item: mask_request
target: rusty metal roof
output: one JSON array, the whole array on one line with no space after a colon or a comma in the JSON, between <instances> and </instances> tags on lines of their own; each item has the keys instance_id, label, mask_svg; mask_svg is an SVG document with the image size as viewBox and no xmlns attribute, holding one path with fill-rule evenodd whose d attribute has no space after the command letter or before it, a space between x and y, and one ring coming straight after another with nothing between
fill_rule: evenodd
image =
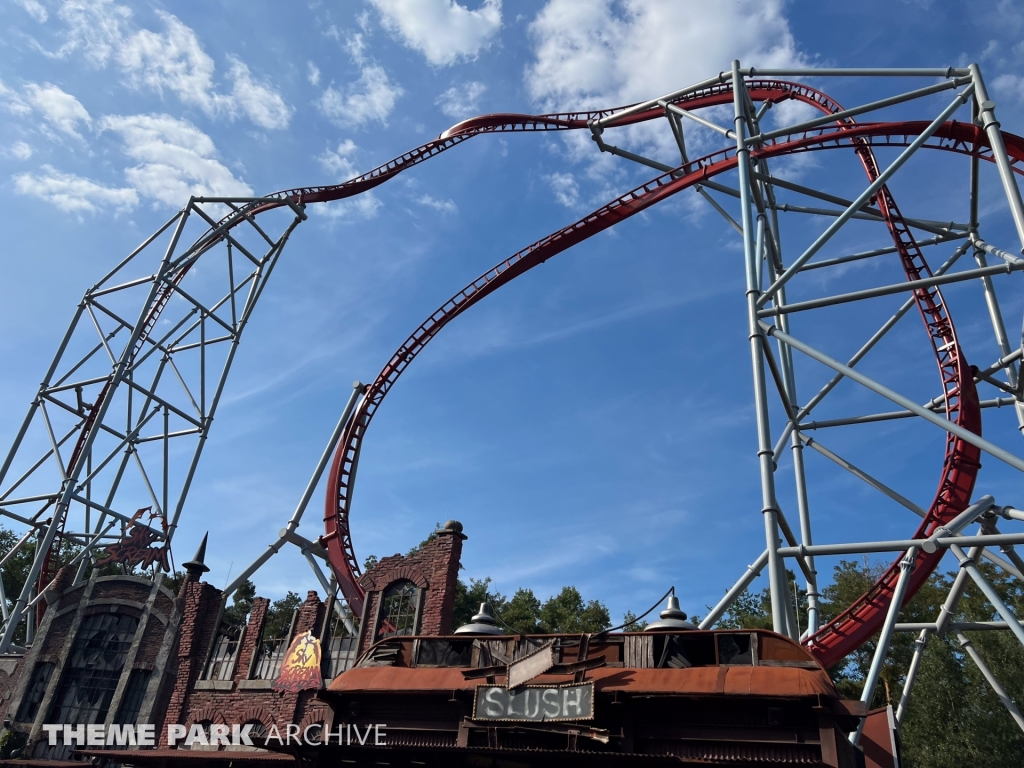
<instances>
[{"instance_id":1,"label":"rusty metal roof","mask_svg":"<svg viewBox=\"0 0 1024 768\"><path fill-rule=\"evenodd\" d=\"M172 765L177 762L186 762L195 764L210 763L226 766L230 764L235 768L243 768L250 765L266 766L272 764L282 766L286 762L290 764L295 763L296 759L293 755L264 751L235 750L227 751L195 750L162 748L156 749L122 750L78 750L72 754L92 758L99 758L111 761L143 766L155 766ZM79 768L83 768L87 763L78 762L68 764ZM54 768L55 762L45 761L46 768ZM22 761L17 761L21 766L26 764Z\"/></svg>"},{"instance_id":2,"label":"rusty metal roof","mask_svg":"<svg viewBox=\"0 0 1024 768\"><path fill-rule=\"evenodd\" d=\"M605 667L590 671L587 680L594 680L596 692L615 693L699 695L746 695L783 697L836 696L835 688L824 670L787 667L771 667L723 666L682 669L648 669ZM474 690L480 680L466 680L460 668L416 668L383 666L350 669L333 680L328 690L337 693L401 691L409 692ZM566 682L565 676L543 675L532 681L537 684L557 684Z\"/></svg>"}]
</instances>

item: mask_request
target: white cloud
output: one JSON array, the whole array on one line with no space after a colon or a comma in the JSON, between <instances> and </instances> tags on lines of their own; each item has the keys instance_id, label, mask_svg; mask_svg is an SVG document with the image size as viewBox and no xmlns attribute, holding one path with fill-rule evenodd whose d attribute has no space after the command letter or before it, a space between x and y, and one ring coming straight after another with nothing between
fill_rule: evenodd
<instances>
[{"instance_id":1,"label":"white cloud","mask_svg":"<svg viewBox=\"0 0 1024 768\"><path fill-rule=\"evenodd\" d=\"M321 73L319 69L312 61L307 61L307 80L314 86L319 85Z\"/></svg>"},{"instance_id":2,"label":"white cloud","mask_svg":"<svg viewBox=\"0 0 1024 768\"><path fill-rule=\"evenodd\" d=\"M355 33L347 36L343 47L350 56L358 63L362 63L365 59L366 44L361 33Z\"/></svg>"},{"instance_id":3,"label":"white cloud","mask_svg":"<svg viewBox=\"0 0 1024 768\"><path fill-rule=\"evenodd\" d=\"M59 172L49 165L42 165L40 175L25 173L14 177L16 191L21 194L36 197L52 204L63 211L77 213L94 212L101 206L113 206L119 209L129 209L138 203L138 194L134 189L107 187L84 177Z\"/></svg>"},{"instance_id":4,"label":"white cloud","mask_svg":"<svg viewBox=\"0 0 1024 768\"><path fill-rule=\"evenodd\" d=\"M525 71L527 89L533 99L547 108L567 109L584 106L612 106L656 97L699 81L730 67L733 59L739 58L743 66L776 67L802 62L783 10L783 0L740 0L728 3L712 3L700 0L549 0L530 26L535 58Z\"/></svg>"},{"instance_id":5,"label":"white cloud","mask_svg":"<svg viewBox=\"0 0 1024 768\"><path fill-rule=\"evenodd\" d=\"M475 58L481 50L489 47L490 41L502 25L501 0L485 0L478 9L470 10L454 0L370 0L380 10L384 27L400 37L406 46L423 54L429 63L436 66L449 66L459 61Z\"/></svg>"},{"instance_id":6,"label":"white cloud","mask_svg":"<svg viewBox=\"0 0 1024 768\"><path fill-rule=\"evenodd\" d=\"M470 81L463 84L452 86L437 97L435 103L445 115L457 119L461 119L479 114L478 101L487 89L482 82Z\"/></svg>"},{"instance_id":7,"label":"white cloud","mask_svg":"<svg viewBox=\"0 0 1024 768\"><path fill-rule=\"evenodd\" d=\"M11 154L21 160L27 160L33 155L33 148L24 141L18 141L13 144L10 149Z\"/></svg>"},{"instance_id":8,"label":"white cloud","mask_svg":"<svg viewBox=\"0 0 1024 768\"><path fill-rule=\"evenodd\" d=\"M214 80L216 68L213 60L204 50L195 32L173 15L164 11L156 11L165 28L162 32L133 27L131 10L108 0L67 0L58 14L67 26L65 43L52 56L64 58L79 50L94 65L102 68L113 62L119 67L131 87L173 93L185 104L197 107L210 117L226 116L232 119L244 114L257 125L266 128L285 128L293 111L273 87L254 80L247 66L235 57L229 57L228 76L232 83L231 92L221 92Z\"/></svg>"},{"instance_id":9,"label":"white cloud","mask_svg":"<svg viewBox=\"0 0 1024 768\"><path fill-rule=\"evenodd\" d=\"M45 7L37 0L17 0L23 9L39 23L45 23L48 19L48 13Z\"/></svg>"},{"instance_id":10,"label":"white cloud","mask_svg":"<svg viewBox=\"0 0 1024 768\"><path fill-rule=\"evenodd\" d=\"M41 86L31 82L25 87L26 99L29 104L41 113L46 121L65 134L81 140L82 136L76 129L78 123L91 124L91 117L83 105L74 97L53 84L47 83Z\"/></svg>"},{"instance_id":11,"label":"white cloud","mask_svg":"<svg viewBox=\"0 0 1024 768\"><path fill-rule=\"evenodd\" d=\"M116 53L126 35L126 29L131 17L131 9L117 5L111 0L67 0L57 14L67 26L67 39L58 51L52 55L63 58L79 50L96 66L105 66Z\"/></svg>"},{"instance_id":12,"label":"white cloud","mask_svg":"<svg viewBox=\"0 0 1024 768\"><path fill-rule=\"evenodd\" d=\"M717 74L738 58L743 66L772 67L804 63L783 12L785 0L738 0L728 3L711 3L699 0L548 0L529 26L533 58L523 71L526 90L540 111L619 106L663 95ZM587 132L566 132L560 142L566 161L587 166L570 180L570 173L555 174L547 179L560 203L569 207L605 201L636 181L637 167L596 151ZM669 164L679 163L679 153L668 127L659 120L615 130L610 142ZM720 136L688 123L686 127L689 153L695 157L720 146ZM717 120L713 109L705 115Z\"/></svg>"},{"instance_id":13,"label":"white cloud","mask_svg":"<svg viewBox=\"0 0 1024 768\"><path fill-rule=\"evenodd\" d=\"M142 195L179 208L191 196L247 196L252 194L251 187L235 178L229 169L215 159L216 149L210 137L187 122L165 115L154 115L109 116L100 121L101 129L119 133L123 141L123 152L140 164L125 171L127 178Z\"/></svg>"},{"instance_id":14,"label":"white cloud","mask_svg":"<svg viewBox=\"0 0 1024 768\"><path fill-rule=\"evenodd\" d=\"M1008 97L1017 100L1024 100L1024 77L1008 73L996 77L992 82L992 88L995 94L1001 97Z\"/></svg>"},{"instance_id":15,"label":"white cloud","mask_svg":"<svg viewBox=\"0 0 1024 768\"><path fill-rule=\"evenodd\" d=\"M557 201L562 205L568 208L575 208L579 201L580 193L576 179L572 173L554 173L545 177L549 184L554 194Z\"/></svg>"},{"instance_id":16,"label":"white cloud","mask_svg":"<svg viewBox=\"0 0 1024 768\"><path fill-rule=\"evenodd\" d=\"M327 218L335 220L348 219L370 219L375 218L383 203L370 191L351 198L334 201L327 204L314 207L314 212Z\"/></svg>"},{"instance_id":17,"label":"white cloud","mask_svg":"<svg viewBox=\"0 0 1024 768\"><path fill-rule=\"evenodd\" d=\"M234 81L232 93L234 104L249 117L252 122L264 128L273 129L281 129L286 128L294 111L276 91L264 84L256 82L252 77L248 67L239 59L232 57L230 75Z\"/></svg>"},{"instance_id":18,"label":"white cloud","mask_svg":"<svg viewBox=\"0 0 1024 768\"><path fill-rule=\"evenodd\" d=\"M3 101L6 109L13 114L24 116L30 114L32 109L19 94L9 88L0 80L0 97Z\"/></svg>"},{"instance_id":19,"label":"white cloud","mask_svg":"<svg viewBox=\"0 0 1024 768\"><path fill-rule=\"evenodd\" d=\"M355 125L362 125L370 121L377 121L386 124L386 120L394 108L396 101L404 92L400 86L391 82L383 68L376 64L370 64L363 68L359 79L345 87L336 90L332 84L325 90L318 103L321 112L334 122L342 126Z\"/></svg>"},{"instance_id":20,"label":"white cloud","mask_svg":"<svg viewBox=\"0 0 1024 768\"><path fill-rule=\"evenodd\" d=\"M214 62L204 51L194 31L169 13L158 11L158 15L166 26L166 32L158 33L148 30L141 30L120 42L117 58L131 85L138 88L145 86L162 93L166 89L176 94L184 103L197 106L211 116L229 107L224 97L216 93L213 86Z\"/></svg>"},{"instance_id":21,"label":"white cloud","mask_svg":"<svg viewBox=\"0 0 1024 768\"><path fill-rule=\"evenodd\" d=\"M333 175L339 182L346 181L359 175L350 158L359 149L350 138L338 144L337 150L327 150L317 158L324 169Z\"/></svg>"},{"instance_id":22,"label":"white cloud","mask_svg":"<svg viewBox=\"0 0 1024 768\"><path fill-rule=\"evenodd\" d=\"M450 199L444 201L436 199L429 195L424 195L416 199L417 203L434 209L443 214L454 214L458 212L458 208L454 201Z\"/></svg>"}]
</instances>

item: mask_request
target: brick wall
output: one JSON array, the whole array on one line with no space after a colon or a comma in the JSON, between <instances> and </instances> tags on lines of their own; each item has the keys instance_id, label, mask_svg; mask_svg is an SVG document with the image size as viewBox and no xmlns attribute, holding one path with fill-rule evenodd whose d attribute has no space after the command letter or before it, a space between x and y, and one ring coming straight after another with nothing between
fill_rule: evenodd
<instances>
[{"instance_id":1,"label":"brick wall","mask_svg":"<svg viewBox=\"0 0 1024 768\"><path fill-rule=\"evenodd\" d=\"M201 601L197 588L205 587L219 607L220 591L203 584L194 583L184 595L186 601L179 655L179 673L164 722L160 727L161 736L165 741L167 724L179 723L188 727L195 723L207 721L219 724L242 724L256 720L268 728L274 724L283 733L287 724L325 722L329 713L327 707L315 697L315 691L306 691L298 694L270 690L271 681L249 679L253 658L257 652L265 625L270 601L264 598L256 598L241 640L234 674L230 684L221 683L215 686L205 680L196 686L216 631L216 611L191 610L192 603ZM315 591L310 591L299 609L295 625L295 634L310 631L319 636L323 629L325 606Z\"/></svg>"},{"instance_id":2,"label":"brick wall","mask_svg":"<svg viewBox=\"0 0 1024 768\"><path fill-rule=\"evenodd\" d=\"M434 539L426 543L417 551L405 556L398 554L384 558L361 578L360 582L367 594L366 621L361 630L360 651L364 650L372 644L380 597L387 587L397 581L409 580L421 590L419 634L428 635L451 634L457 581L464 536L458 523L449 523L446 528L438 532Z\"/></svg>"},{"instance_id":3,"label":"brick wall","mask_svg":"<svg viewBox=\"0 0 1024 768\"><path fill-rule=\"evenodd\" d=\"M221 592L210 585L199 581L190 574L183 582L178 598L182 606L182 621L177 653L177 675L165 709L164 726L159 729L162 744L166 742L166 723L184 723L190 693L200 675L216 630L219 613Z\"/></svg>"},{"instance_id":4,"label":"brick wall","mask_svg":"<svg viewBox=\"0 0 1024 768\"><path fill-rule=\"evenodd\" d=\"M180 639L176 653L177 675L159 731L162 739L166 739L167 724L177 723L188 727L195 723L207 721L219 724L241 724L256 720L268 728L274 724L282 733L286 725L297 722L301 727L318 722L329 724L329 709L311 690L298 693L272 691L269 681L248 679L266 622L269 600L256 597L241 639L233 680L215 683L199 680L218 629L221 591L196 579L198 575L186 577L178 598L183 614ZM450 524L418 551L406 556L398 555L386 558L363 576L361 583L367 592L365 640L371 632L380 594L395 581L409 579L421 589L420 630L421 634L447 634L451 632L457 578L464 537L459 524ZM318 637L322 637L327 608L315 591L309 591L298 612L293 633L311 632Z\"/></svg>"}]
</instances>

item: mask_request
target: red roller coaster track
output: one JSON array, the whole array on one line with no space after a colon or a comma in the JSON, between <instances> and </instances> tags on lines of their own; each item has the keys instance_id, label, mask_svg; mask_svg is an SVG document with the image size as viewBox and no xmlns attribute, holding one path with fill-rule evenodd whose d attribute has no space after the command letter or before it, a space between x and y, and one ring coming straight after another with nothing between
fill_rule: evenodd
<instances>
[{"instance_id":1,"label":"red roller coaster track","mask_svg":"<svg viewBox=\"0 0 1024 768\"><path fill-rule=\"evenodd\" d=\"M450 298L407 338L370 386L342 436L331 468L325 510L326 534L322 537L342 590L354 611L360 611L364 600L348 522L354 469L368 423L397 379L424 347L446 324L493 291L551 257L684 189L737 167L734 147L687 163L640 186L581 219L505 259ZM293 190L281 194L307 203L355 195L473 135L503 131L578 129L615 111L539 116L491 115L463 121L433 141L341 186ZM915 290L914 297L930 339L942 380L947 419L980 435L981 417L975 386L939 289ZM832 126L776 138L751 151L752 161L823 149L854 149L871 181L880 175L872 146L906 146L927 128L927 122L871 123L857 124L847 119ZM900 568L894 563L871 590L806 641L810 649L826 665L834 664L861 645L879 629L891 601ZM968 506L980 464L978 449L949 434L938 491L914 538L925 538ZM880 188L876 201L889 229L908 280L931 276L930 270L886 186ZM807 86L781 81L748 81L748 90L753 101L797 100L809 104L829 115L843 109L826 95ZM924 146L992 160L985 132L973 125L953 122L943 125ZM732 85L724 82L676 100L693 110L732 102ZM939 563L943 549L933 554L918 553L907 596L917 591ZM1024 139L1004 133L1007 150L1014 162L1024 159ZM622 124L639 122L663 116L660 108L630 115Z\"/></svg>"}]
</instances>

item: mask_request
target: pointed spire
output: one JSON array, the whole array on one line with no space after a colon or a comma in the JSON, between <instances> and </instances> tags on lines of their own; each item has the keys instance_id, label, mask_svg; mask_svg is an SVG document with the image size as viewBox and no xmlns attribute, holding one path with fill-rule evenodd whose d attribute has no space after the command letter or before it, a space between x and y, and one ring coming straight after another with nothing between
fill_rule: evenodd
<instances>
[{"instance_id":1,"label":"pointed spire","mask_svg":"<svg viewBox=\"0 0 1024 768\"><path fill-rule=\"evenodd\" d=\"M208 538L208 531L204 537L195 555L192 560L183 564L183 566L189 574L193 575L197 578L202 574L210 571L210 568L204 563L206 553Z\"/></svg>"}]
</instances>

